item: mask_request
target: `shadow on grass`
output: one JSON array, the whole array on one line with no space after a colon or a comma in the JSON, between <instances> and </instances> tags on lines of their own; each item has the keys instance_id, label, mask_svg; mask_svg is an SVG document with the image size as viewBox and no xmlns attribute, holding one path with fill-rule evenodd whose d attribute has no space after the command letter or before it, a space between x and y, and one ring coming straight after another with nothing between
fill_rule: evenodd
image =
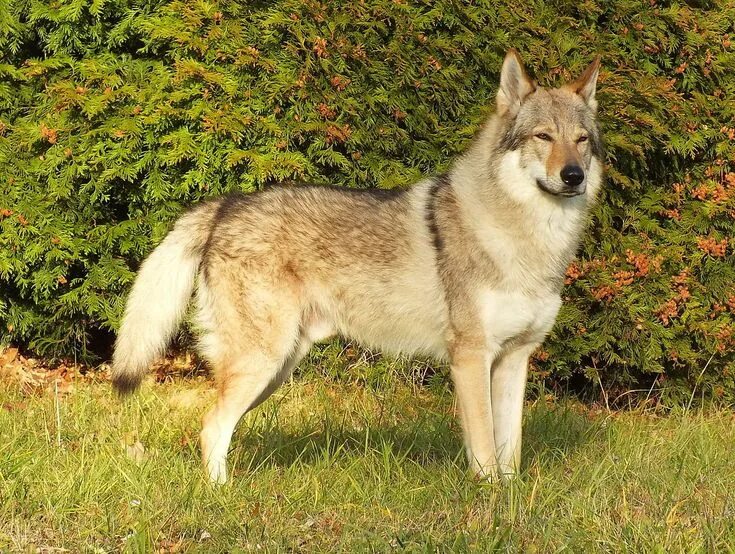
<instances>
[{"instance_id":1,"label":"shadow on grass","mask_svg":"<svg viewBox=\"0 0 735 554\"><path fill-rule=\"evenodd\" d=\"M388 458L394 464L407 459L421 465L447 464L464 470L466 466L459 422L447 415L432 413L416 419L393 424L361 425L348 421L323 418L310 420L296 431L283 429L272 414L261 414L261 419L240 430L233 439L230 458L239 472L250 472L262 467L288 468L297 465L313 465L325 462L336 463L353 463L355 459L372 457L382 459ZM524 418L523 471L537 461L543 461L544 465L555 465L563 462L568 455L590 443L603 440L601 420L591 419L588 415L563 406L537 406L528 410Z\"/></svg>"},{"instance_id":2,"label":"shadow on grass","mask_svg":"<svg viewBox=\"0 0 735 554\"><path fill-rule=\"evenodd\" d=\"M261 467L275 467L284 468L300 465L310 466L325 463L351 463L360 458L387 458L391 464L405 460L411 460L422 465L461 461L459 454L462 448L459 433L452 419L433 414L414 421L391 424L380 424L360 425L353 422L325 419L309 420L297 431L284 429L275 422L265 421L244 429L234 437L230 457L240 470L253 471Z\"/></svg>"},{"instance_id":3,"label":"shadow on grass","mask_svg":"<svg viewBox=\"0 0 735 554\"><path fill-rule=\"evenodd\" d=\"M603 432L603 420L599 418L592 418L587 412L575 410L568 405L560 404L547 405L539 404L529 410L524 422L523 467L527 469L534 461L543 461L555 465L563 462L566 457L590 444L606 440Z\"/></svg>"}]
</instances>

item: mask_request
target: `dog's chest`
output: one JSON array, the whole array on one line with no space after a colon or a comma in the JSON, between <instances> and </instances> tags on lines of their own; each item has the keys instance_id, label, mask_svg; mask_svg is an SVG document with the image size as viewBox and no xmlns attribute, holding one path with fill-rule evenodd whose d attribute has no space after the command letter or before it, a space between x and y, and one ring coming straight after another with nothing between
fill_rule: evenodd
<instances>
[{"instance_id":1,"label":"dog's chest","mask_svg":"<svg viewBox=\"0 0 735 554\"><path fill-rule=\"evenodd\" d=\"M523 289L526 295L533 296L535 291L541 287L545 287L554 282L561 282L567 262L573 252L574 239L566 231L555 236L547 236L545 227L529 227L522 230L496 227L487 225L478 236L478 241L489 262L496 270L498 277L497 286L507 292L516 289Z\"/></svg>"},{"instance_id":2,"label":"dog's chest","mask_svg":"<svg viewBox=\"0 0 735 554\"><path fill-rule=\"evenodd\" d=\"M479 313L488 345L493 345L501 347L510 340L519 340L530 343L535 342L541 342L552 327L562 301L558 295L548 294L534 296L500 289L485 289L478 294L477 304Z\"/></svg>"}]
</instances>

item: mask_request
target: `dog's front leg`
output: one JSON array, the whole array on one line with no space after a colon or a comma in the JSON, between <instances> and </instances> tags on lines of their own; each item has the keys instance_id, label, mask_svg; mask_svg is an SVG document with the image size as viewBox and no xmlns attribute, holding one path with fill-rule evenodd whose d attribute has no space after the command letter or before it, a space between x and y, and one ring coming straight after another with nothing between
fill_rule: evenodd
<instances>
[{"instance_id":1,"label":"dog's front leg","mask_svg":"<svg viewBox=\"0 0 735 554\"><path fill-rule=\"evenodd\" d=\"M522 413L529 357L535 349L538 344L526 344L505 352L495 361L491 371L491 400L498 467L501 476L506 477L514 475L520 469L522 422Z\"/></svg>"},{"instance_id":2,"label":"dog's front leg","mask_svg":"<svg viewBox=\"0 0 735 554\"><path fill-rule=\"evenodd\" d=\"M458 400L466 448L471 468L479 477L494 480L497 475L497 466L490 391L490 368L492 362L485 347L458 345L452 350L451 361L451 372Z\"/></svg>"}]
</instances>

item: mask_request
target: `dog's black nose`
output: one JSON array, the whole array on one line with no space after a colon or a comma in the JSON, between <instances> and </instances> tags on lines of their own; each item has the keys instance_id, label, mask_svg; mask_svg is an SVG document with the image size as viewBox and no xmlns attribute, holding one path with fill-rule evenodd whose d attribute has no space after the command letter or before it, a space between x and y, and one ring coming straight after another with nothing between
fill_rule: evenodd
<instances>
[{"instance_id":1,"label":"dog's black nose","mask_svg":"<svg viewBox=\"0 0 735 554\"><path fill-rule=\"evenodd\" d=\"M575 187L581 184L584 180L585 175L583 170L581 167L574 165L568 165L562 168L560 175L563 182L569 186L573 186Z\"/></svg>"}]
</instances>

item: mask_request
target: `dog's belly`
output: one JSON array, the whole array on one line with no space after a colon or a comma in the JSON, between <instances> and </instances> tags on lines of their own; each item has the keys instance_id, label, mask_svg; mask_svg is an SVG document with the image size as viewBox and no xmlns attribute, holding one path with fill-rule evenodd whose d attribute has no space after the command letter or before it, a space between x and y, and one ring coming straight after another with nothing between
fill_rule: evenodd
<instances>
[{"instance_id":1,"label":"dog's belly","mask_svg":"<svg viewBox=\"0 0 735 554\"><path fill-rule=\"evenodd\" d=\"M374 311L348 314L339 323L341 334L370 347L394 354L426 354L442 359L446 357L445 329L441 315L430 306L408 306L404 304L400 306L383 304L374 306Z\"/></svg>"},{"instance_id":2,"label":"dog's belly","mask_svg":"<svg viewBox=\"0 0 735 554\"><path fill-rule=\"evenodd\" d=\"M351 277L349 286L331 286L327 294L321 295L320 310L333 326L336 332L349 339L353 339L366 346L395 354L425 354L442 359L446 357L446 336L447 316L443 293L436 282L429 276L410 272L394 272L390 276L371 274Z\"/></svg>"}]
</instances>

